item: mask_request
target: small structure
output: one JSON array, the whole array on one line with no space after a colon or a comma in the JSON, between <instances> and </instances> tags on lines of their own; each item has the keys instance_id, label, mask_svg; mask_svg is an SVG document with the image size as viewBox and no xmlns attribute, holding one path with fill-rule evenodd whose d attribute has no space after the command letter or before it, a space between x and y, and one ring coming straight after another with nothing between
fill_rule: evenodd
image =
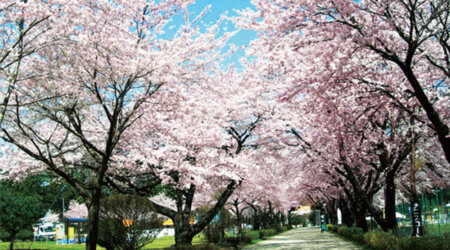
<instances>
[{"instance_id":1,"label":"small structure","mask_svg":"<svg viewBox=\"0 0 450 250\"><path fill-rule=\"evenodd\" d=\"M163 228L158 234L156 237L158 238L166 236L173 236L175 235L175 231L173 227L174 225L172 219L168 219L162 223L163 227ZM196 223L195 218L191 217L189 220L189 224L192 225L193 225Z\"/></svg>"},{"instance_id":2,"label":"small structure","mask_svg":"<svg viewBox=\"0 0 450 250\"><path fill-rule=\"evenodd\" d=\"M77 243L79 244L84 243L86 242L86 238L84 233L85 229L87 226L87 219L85 218L64 218L63 221L63 226L60 228L58 228L57 239L57 244L73 244ZM65 233L61 233L61 231L63 232Z\"/></svg>"}]
</instances>

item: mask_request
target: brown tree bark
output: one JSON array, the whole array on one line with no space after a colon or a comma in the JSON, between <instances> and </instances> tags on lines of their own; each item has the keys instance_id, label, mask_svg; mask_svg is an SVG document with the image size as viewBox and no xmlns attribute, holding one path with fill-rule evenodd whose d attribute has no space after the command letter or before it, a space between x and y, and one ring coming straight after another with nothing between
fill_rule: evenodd
<instances>
[{"instance_id":1,"label":"brown tree bark","mask_svg":"<svg viewBox=\"0 0 450 250\"><path fill-rule=\"evenodd\" d=\"M88 204L88 233L86 241L86 249L89 250L95 250L97 245L98 239L99 224L99 220L100 202L101 188L97 188L99 189L94 190L92 194L92 198Z\"/></svg>"}]
</instances>

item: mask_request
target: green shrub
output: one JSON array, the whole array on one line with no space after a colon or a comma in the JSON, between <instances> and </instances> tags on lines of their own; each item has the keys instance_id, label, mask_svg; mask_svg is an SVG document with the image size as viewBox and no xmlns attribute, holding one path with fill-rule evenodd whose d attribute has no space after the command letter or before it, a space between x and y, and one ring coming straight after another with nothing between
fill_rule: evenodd
<instances>
[{"instance_id":1,"label":"green shrub","mask_svg":"<svg viewBox=\"0 0 450 250\"><path fill-rule=\"evenodd\" d=\"M275 235L278 233L276 229L268 229L264 230L260 230L260 236L259 234L260 238L259 236L260 239L265 239L267 237Z\"/></svg>"},{"instance_id":2,"label":"green shrub","mask_svg":"<svg viewBox=\"0 0 450 250\"><path fill-rule=\"evenodd\" d=\"M364 242L368 245L375 250L390 250L401 249L400 246L400 242L398 238L393 234L389 232L377 231L371 231L373 232L368 232L364 234Z\"/></svg>"},{"instance_id":3,"label":"green shrub","mask_svg":"<svg viewBox=\"0 0 450 250\"><path fill-rule=\"evenodd\" d=\"M266 236L263 230L259 231L259 239L264 239Z\"/></svg>"},{"instance_id":4,"label":"green shrub","mask_svg":"<svg viewBox=\"0 0 450 250\"><path fill-rule=\"evenodd\" d=\"M10 240L10 235L7 231L3 230L0 227L0 239L1 241L5 241L5 242Z\"/></svg>"},{"instance_id":5,"label":"green shrub","mask_svg":"<svg viewBox=\"0 0 450 250\"><path fill-rule=\"evenodd\" d=\"M241 237L227 237L225 240L229 245L236 248L241 242L248 244L252 242L253 238L250 236L243 235L245 236Z\"/></svg>"},{"instance_id":6,"label":"green shrub","mask_svg":"<svg viewBox=\"0 0 450 250\"><path fill-rule=\"evenodd\" d=\"M16 236L16 238L24 241L27 240L32 240L34 236L33 232L30 230L21 230Z\"/></svg>"},{"instance_id":7,"label":"green shrub","mask_svg":"<svg viewBox=\"0 0 450 250\"><path fill-rule=\"evenodd\" d=\"M357 242L363 244L364 242L364 235L362 234L354 234L352 239Z\"/></svg>"},{"instance_id":8,"label":"green shrub","mask_svg":"<svg viewBox=\"0 0 450 250\"><path fill-rule=\"evenodd\" d=\"M350 229L349 227L350 234L350 238L355 241L361 243L365 242L364 241L363 229L358 227L351 227Z\"/></svg>"},{"instance_id":9,"label":"green shrub","mask_svg":"<svg viewBox=\"0 0 450 250\"><path fill-rule=\"evenodd\" d=\"M107 197L100 201L100 216L99 221L98 244L103 247L109 249L140 249L153 241L162 226L162 220L158 217L152 204L145 198L137 196L131 195L114 194ZM123 220L125 218L131 221L129 225L125 226Z\"/></svg>"},{"instance_id":10,"label":"green shrub","mask_svg":"<svg viewBox=\"0 0 450 250\"><path fill-rule=\"evenodd\" d=\"M327 226L327 230L330 231L337 233L337 228L339 228L335 225L329 224Z\"/></svg>"},{"instance_id":11,"label":"green shrub","mask_svg":"<svg viewBox=\"0 0 450 250\"><path fill-rule=\"evenodd\" d=\"M241 238L241 242L243 242L247 244L251 243L253 240L253 238L249 236L244 236Z\"/></svg>"},{"instance_id":12,"label":"green shrub","mask_svg":"<svg viewBox=\"0 0 450 250\"><path fill-rule=\"evenodd\" d=\"M422 249L433 250L450 249L450 238L443 236L445 237L431 236L425 236L421 237L412 237L402 238L399 242L399 249L412 250L420 250Z\"/></svg>"},{"instance_id":13,"label":"green shrub","mask_svg":"<svg viewBox=\"0 0 450 250\"><path fill-rule=\"evenodd\" d=\"M203 232L206 237L208 242L211 243L217 243L220 241L221 235L221 230L216 223L211 225L208 225L203 231Z\"/></svg>"},{"instance_id":14,"label":"green shrub","mask_svg":"<svg viewBox=\"0 0 450 250\"><path fill-rule=\"evenodd\" d=\"M289 216L290 220L290 224L293 225L299 225L306 226L307 224L307 216L305 215L290 214Z\"/></svg>"},{"instance_id":15,"label":"green shrub","mask_svg":"<svg viewBox=\"0 0 450 250\"><path fill-rule=\"evenodd\" d=\"M364 236L362 228L356 227L336 226L338 227L331 225L327 225L330 231L336 232L340 235L346 238L357 242L362 243L364 242Z\"/></svg>"},{"instance_id":16,"label":"green shrub","mask_svg":"<svg viewBox=\"0 0 450 250\"><path fill-rule=\"evenodd\" d=\"M336 231L339 235L344 236L344 233L347 228L346 226L338 226L337 229L337 231Z\"/></svg>"},{"instance_id":17,"label":"green shrub","mask_svg":"<svg viewBox=\"0 0 450 250\"><path fill-rule=\"evenodd\" d=\"M225 241L232 247L237 248L239 244L241 241L242 240L238 237L227 237Z\"/></svg>"},{"instance_id":18,"label":"green shrub","mask_svg":"<svg viewBox=\"0 0 450 250\"><path fill-rule=\"evenodd\" d=\"M217 245L212 243L207 243L209 244L203 244L188 246L175 246L167 248L164 249L166 250L217 250L219 249Z\"/></svg>"},{"instance_id":19,"label":"green shrub","mask_svg":"<svg viewBox=\"0 0 450 250\"><path fill-rule=\"evenodd\" d=\"M245 231L244 234L244 236L250 237L253 240L259 239L261 238L260 233L259 231Z\"/></svg>"}]
</instances>

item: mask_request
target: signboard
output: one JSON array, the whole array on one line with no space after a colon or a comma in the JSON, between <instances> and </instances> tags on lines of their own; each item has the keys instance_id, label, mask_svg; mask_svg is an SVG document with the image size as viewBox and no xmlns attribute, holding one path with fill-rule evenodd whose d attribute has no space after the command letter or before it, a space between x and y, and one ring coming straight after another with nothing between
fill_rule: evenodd
<instances>
[{"instance_id":1,"label":"signboard","mask_svg":"<svg viewBox=\"0 0 450 250\"><path fill-rule=\"evenodd\" d=\"M412 202L412 210L411 208L412 222L413 228L411 236L418 237L423 235L423 228L421 219L421 215L420 204L416 201L417 202Z\"/></svg>"},{"instance_id":2,"label":"signboard","mask_svg":"<svg viewBox=\"0 0 450 250\"><path fill-rule=\"evenodd\" d=\"M74 232L74 227L69 227L68 230L68 239L75 239Z\"/></svg>"}]
</instances>

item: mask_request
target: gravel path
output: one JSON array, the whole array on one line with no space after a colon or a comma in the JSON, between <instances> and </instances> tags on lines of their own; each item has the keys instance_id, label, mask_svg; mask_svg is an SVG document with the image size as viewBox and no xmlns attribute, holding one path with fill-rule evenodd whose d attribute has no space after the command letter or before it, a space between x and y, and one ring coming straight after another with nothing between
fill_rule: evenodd
<instances>
[{"instance_id":1,"label":"gravel path","mask_svg":"<svg viewBox=\"0 0 450 250\"><path fill-rule=\"evenodd\" d=\"M257 244L249 246L243 249L257 249L255 250L264 249L365 249L357 246L351 242L344 240L329 232L325 232L321 233L320 228L313 228L301 228L293 229L273 237L267 240L262 241Z\"/></svg>"}]
</instances>

